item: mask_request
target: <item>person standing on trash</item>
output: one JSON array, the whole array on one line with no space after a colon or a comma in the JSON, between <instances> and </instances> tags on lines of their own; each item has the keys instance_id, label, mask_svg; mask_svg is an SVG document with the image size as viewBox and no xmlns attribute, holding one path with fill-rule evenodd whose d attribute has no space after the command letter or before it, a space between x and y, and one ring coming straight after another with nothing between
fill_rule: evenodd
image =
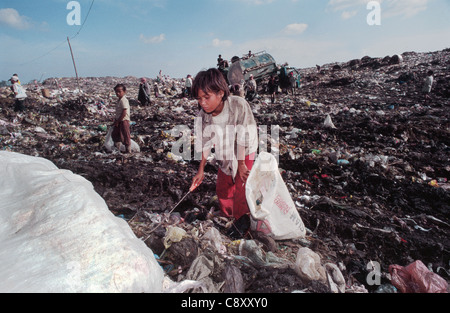
<instances>
[{"instance_id":1,"label":"person standing on trash","mask_svg":"<svg viewBox=\"0 0 450 313\"><path fill-rule=\"evenodd\" d=\"M192 86L193 80L192 82L192 77L191 75L187 75L186 81L185 84L186 95L189 99L191 97L192 91Z\"/></svg>"},{"instance_id":2,"label":"person standing on trash","mask_svg":"<svg viewBox=\"0 0 450 313\"><path fill-rule=\"evenodd\" d=\"M290 72L289 77L290 90L293 96L295 95L295 89L297 86L297 82L293 72Z\"/></svg>"},{"instance_id":3,"label":"person standing on trash","mask_svg":"<svg viewBox=\"0 0 450 313\"><path fill-rule=\"evenodd\" d=\"M10 78L12 92L14 93L15 100L15 104L14 111L17 112L22 112L26 109L24 103L27 96L26 92L23 86L19 83L19 77L15 75Z\"/></svg>"},{"instance_id":4,"label":"person standing on trash","mask_svg":"<svg viewBox=\"0 0 450 313\"><path fill-rule=\"evenodd\" d=\"M220 68L224 68L224 58L223 60L222 55L219 55L217 61L217 67Z\"/></svg>"},{"instance_id":5,"label":"person standing on trash","mask_svg":"<svg viewBox=\"0 0 450 313\"><path fill-rule=\"evenodd\" d=\"M275 97L278 87L277 80L276 82L275 75L272 75L270 78L270 79L267 86L268 93L270 94L271 99L271 103L274 104L275 102Z\"/></svg>"},{"instance_id":6,"label":"person standing on trash","mask_svg":"<svg viewBox=\"0 0 450 313\"><path fill-rule=\"evenodd\" d=\"M244 75L242 67L240 63L240 58L236 56L234 56L231 61L232 61L232 64L229 69L227 77L228 77L229 84L231 85L231 89L233 94L234 95L242 97L245 97L245 93L244 88L245 82Z\"/></svg>"},{"instance_id":7,"label":"person standing on trash","mask_svg":"<svg viewBox=\"0 0 450 313\"><path fill-rule=\"evenodd\" d=\"M430 69L427 73L427 77L425 78L422 90L423 95L424 93L425 99L426 100L431 100L430 95L432 88L434 80L434 76L433 78L434 72L431 70Z\"/></svg>"},{"instance_id":8,"label":"person standing on trash","mask_svg":"<svg viewBox=\"0 0 450 313\"><path fill-rule=\"evenodd\" d=\"M257 95L257 84L254 78L253 74L251 74L246 84L246 100L248 101L252 101Z\"/></svg>"},{"instance_id":9,"label":"person standing on trash","mask_svg":"<svg viewBox=\"0 0 450 313\"><path fill-rule=\"evenodd\" d=\"M119 84L115 86L114 90L119 100L116 105L116 111L114 123L113 125L114 127L112 134L112 138L116 147L120 152L121 143L126 147L126 153L131 153L131 144L130 121L130 107L129 102L126 96L126 88L124 84Z\"/></svg>"},{"instance_id":10,"label":"person standing on trash","mask_svg":"<svg viewBox=\"0 0 450 313\"><path fill-rule=\"evenodd\" d=\"M159 98L161 94L159 87L157 83L154 84L154 90L153 88L154 92L155 98Z\"/></svg>"},{"instance_id":11,"label":"person standing on trash","mask_svg":"<svg viewBox=\"0 0 450 313\"><path fill-rule=\"evenodd\" d=\"M146 106L151 104L150 93L150 88L147 82L146 78L141 78L141 81L139 86L138 101L142 104L140 105Z\"/></svg>"},{"instance_id":12,"label":"person standing on trash","mask_svg":"<svg viewBox=\"0 0 450 313\"><path fill-rule=\"evenodd\" d=\"M216 190L219 201L221 213L227 217L233 217L237 220L250 212L245 195L245 185L253 165L258 144L257 126L250 106L244 98L231 95L226 80L218 69L212 68L208 70L199 72L193 81L193 97L198 100L198 104L201 108L195 123L201 123L202 134L200 140L195 141L195 149L197 153L201 153L202 157L197 174L193 178L190 190L192 191L200 185L204 178L204 170L207 160L212 148L215 147L216 160L220 163L217 177Z\"/></svg>"}]
</instances>

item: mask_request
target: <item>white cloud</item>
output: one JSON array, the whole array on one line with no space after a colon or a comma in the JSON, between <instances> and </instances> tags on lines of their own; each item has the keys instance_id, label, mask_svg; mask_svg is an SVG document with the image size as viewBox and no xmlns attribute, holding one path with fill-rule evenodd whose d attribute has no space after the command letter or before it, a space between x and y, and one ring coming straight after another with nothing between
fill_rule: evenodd
<instances>
[{"instance_id":1,"label":"white cloud","mask_svg":"<svg viewBox=\"0 0 450 313\"><path fill-rule=\"evenodd\" d=\"M430 0L386 0L386 9L383 16L388 17L403 16L407 18L412 17L416 15L422 11L425 11Z\"/></svg>"},{"instance_id":2,"label":"white cloud","mask_svg":"<svg viewBox=\"0 0 450 313\"><path fill-rule=\"evenodd\" d=\"M432 0L378 0L381 6L383 17L389 18L390 17L402 17L409 18L414 16L427 9L428 3ZM358 10L367 11L367 4L372 0L329 0L327 7L334 11L344 11L342 14L342 18L346 19L356 15Z\"/></svg>"},{"instance_id":3,"label":"white cloud","mask_svg":"<svg viewBox=\"0 0 450 313\"><path fill-rule=\"evenodd\" d=\"M346 10L349 8L360 7L365 9L367 4L370 0L330 0L328 3L328 7L335 11L339 11Z\"/></svg>"},{"instance_id":4,"label":"white cloud","mask_svg":"<svg viewBox=\"0 0 450 313\"><path fill-rule=\"evenodd\" d=\"M344 20L349 19L356 15L357 14L357 10L352 10L354 11L346 11L342 12L341 16Z\"/></svg>"},{"instance_id":5,"label":"white cloud","mask_svg":"<svg viewBox=\"0 0 450 313\"><path fill-rule=\"evenodd\" d=\"M236 0L239 2L250 3L248 4L259 5L268 4L273 2L276 0Z\"/></svg>"},{"instance_id":6,"label":"white cloud","mask_svg":"<svg viewBox=\"0 0 450 313\"><path fill-rule=\"evenodd\" d=\"M308 25L303 23L293 23L295 24L290 24L285 27L282 32L283 34L288 35L294 35L303 33L308 27Z\"/></svg>"},{"instance_id":7,"label":"white cloud","mask_svg":"<svg viewBox=\"0 0 450 313\"><path fill-rule=\"evenodd\" d=\"M228 47L232 46L232 41L228 40L220 40L216 38L217 39L213 39L212 44L213 47Z\"/></svg>"},{"instance_id":8,"label":"white cloud","mask_svg":"<svg viewBox=\"0 0 450 313\"><path fill-rule=\"evenodd\" d=\"M6 25L6 26L21 30L30 28L31 24L30 20L28 17L24 16L20 16L20 15L17 10L10 8L6 8L4 9L0 9L0 24Z\"/></svg>"},{"instance_id":9,"label":"white cloud","mask_svg":"<svg viewBox=\"0 0 450 313\"><path fill-rule=\"evenodd\" d=\"M151 38L144 36L146 35L140 34L140 36L139 38L141 42L148 44L157 44L162 42L166 40L165 34L160 34L159 36L149 37Z\"/></svg>"}]
</instances>

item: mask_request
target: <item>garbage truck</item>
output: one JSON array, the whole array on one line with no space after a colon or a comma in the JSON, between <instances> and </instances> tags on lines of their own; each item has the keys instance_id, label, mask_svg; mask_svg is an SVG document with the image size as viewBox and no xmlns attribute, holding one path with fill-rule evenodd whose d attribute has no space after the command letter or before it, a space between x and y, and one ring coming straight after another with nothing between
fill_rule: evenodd
<instances>
[{"instance_id":1,"label":"garbage truck","mask_svg":"<svg viewBox=\"0 0 450 313\"><path fill-rule=\"evenodd\" d=\"M299 82L300 76L296 68L290 67L286 64L281 66L277 65L275 59L269 54L264 51L256 53L242 56L240 58L236 56L231 59L231 65L228 66L228 62L224 62L225 66L219 66L219 69L227 80L230 85L240 80L248 81L252 74L259 87L264 80L268 80L271 76L276 75L278 78L280 89L289 88L289 75L292 71L297 79L297 87L299 87Z\"/></svg>"}]
</instances>

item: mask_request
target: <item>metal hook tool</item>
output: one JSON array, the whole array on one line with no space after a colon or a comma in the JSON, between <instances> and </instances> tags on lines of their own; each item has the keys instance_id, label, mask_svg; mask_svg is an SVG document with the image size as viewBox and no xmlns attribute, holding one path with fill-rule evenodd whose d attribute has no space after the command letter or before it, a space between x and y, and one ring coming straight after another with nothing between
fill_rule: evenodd
<instances>
[{"instance_id":1,"label":"metal hook tool","mask_svg":"<svg viewBox=\"0 0 450 313\"><path fill-rule=\"evenodd\" d=\"M168 214L170 215L186 198L186 197L194 191L198 186L199 185L196 185L188 191L174 207L170 210ZM150 231L150 234L158 228L162 223L162 220L157 226ZM145 242L150 236L150 235L143 241Z\"/></svg>"}]
</instances>

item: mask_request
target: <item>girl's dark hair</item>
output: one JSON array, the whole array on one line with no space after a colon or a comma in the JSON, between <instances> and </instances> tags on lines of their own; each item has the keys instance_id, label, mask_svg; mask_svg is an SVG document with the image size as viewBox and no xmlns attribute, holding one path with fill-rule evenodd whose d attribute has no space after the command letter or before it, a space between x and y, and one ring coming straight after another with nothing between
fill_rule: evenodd
<instances>
[{"instance_id":1,"label":"girl's dark hair","mask_svg":"<svg viewBox=\"0 0 450 313\"><path fill-rule=\"evenodd\" d=\"M193 98L197 98L200 90L206 93L211 92L218 94L221 90L224 92L223 101L227 100L230 94L230 89L229 91L228 85L222 73L218 69L214 68L207 69L209 70L199 72L196 76L193 82L192 89Z\"/></svg>"}]
</instances>

